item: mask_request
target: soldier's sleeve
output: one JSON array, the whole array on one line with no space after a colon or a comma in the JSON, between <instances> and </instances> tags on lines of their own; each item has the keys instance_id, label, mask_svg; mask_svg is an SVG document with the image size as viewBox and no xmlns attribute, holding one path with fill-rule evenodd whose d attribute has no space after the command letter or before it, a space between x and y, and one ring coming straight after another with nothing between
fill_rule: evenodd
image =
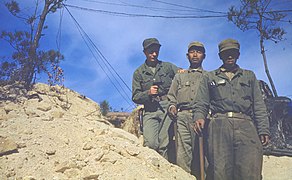
<instances>
[{"instance_id":1,"label":"soldier's sleeve","mask_svg":"<svg viewBox=\"0 0 292 180\"><path fill-rule=\"evenodd\" d=\"M205 119L209 111L210 102L209 87L209 78L208 74L204 74L204 75L199 85L197 94L194 100L194 115L193 120L195 121L199 119Z\"/></svg>"},{"instance_id":2,"label":"soldier's sleeve","mask_svg":"<svg viewBox=\"0 0 292 180\"><path fill-rule=\"evenodd\" d=\"M138 71L135 71L133 75L132 86L132 100L137 104L144 104L150 101L151 98L150 97L148 93L148 90L145 90L143 91L141 84L142 79L141 76Z\"/></svg>"},{"instance_id":3,"label":"soldier's sleeve","mask_svg":"<svg viewBox=\"0 0 292 180\"><path fill-rule=\"evenodd\" d=\"M178 83L179 85L178 80L179 82L178 78L178 74L177 74L172 81L172 84L171 85L167 96L169 101L169 106L172 105L177 106L177 97Z\"/></svg>"},{"instance_id":4,"label":"soldier's sleeve","mask_svg":"<svg viewBox=\"0 0 292 180\"><path fill-rule=\"evenodd\" d=\"M180 70L178 69L183 69L181 68L180 68L175 65L171 63L169 64L171 64L171 68L175 74Z\"/></svg>"},{"instance_id":5,"label":"soldier's sleeve","mask_svg":"<svg viewBox=\"0 0 292 180\"><path fill-rule=\"evenodd\" d=\"M254 73L252 72L251 71L252 92L253 100L253 104L254 118L255 124L257 128L259 136L260 135L270 135L269 128L269 121L266 106L261 93L260 89L259 84Z\"/></svg>"}]
</instances>

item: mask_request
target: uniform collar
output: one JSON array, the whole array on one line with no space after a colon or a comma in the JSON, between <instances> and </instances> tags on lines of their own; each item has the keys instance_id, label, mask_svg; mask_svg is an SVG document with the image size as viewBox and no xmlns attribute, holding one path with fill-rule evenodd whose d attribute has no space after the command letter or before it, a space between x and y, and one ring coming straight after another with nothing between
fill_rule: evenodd
<instances>
[{"instance_id":1,"label":"uniform collar","mask_svg":"<svg viewBox=\"0 0 292 180\"><path fill-rule=\"evenodd\" d=\"M152 74L152 75L156 74L155 72L154 74L150 68L151 68L149 65L148 66L145 59L145 63L143 65L143 72L148 74ZM156 66L152 68L157 68L156 69L156 72L162 67L162 61L157 60L159 61L158 62Z\"/></svg>"},{"instance_id":2,"label":"uniform collar","mask_svg":"<svg viewBox=\"0 0 292 180\"><path fill-rule=\"evenodd\" d=\"M197 67L199 68L190 68L188 69L188 73L197 72L198 72L202 73L203 71L202 67Z\"/></svg>"},{"instance_id":3,"label":"uniform collar","mask_svg":"<svg viewBox=\"0 0 292 180\"><path fill-rule=\"evenodd\" d=\"M154 68L160 65L161 65L161 62L163 62L158 60L157 64L155 65L157 66L151 66L147 64L147 60L146 59L144 64L148 67L154 67Z\"/></svg>"},{"instance_id":4,"label":"uniform collar","mask_svg":"<svg viewBox=\"0 0 292 180\"><path fill-rule=\"evenodd\" d=\"M223 71L226 69L224 68L222 66L220 67L216 70L215 71L216 76L217 75L221 75L219 74L223 75L224 74L225 76L225 72L229 72L227 71ZM234 72L235 76L240 75L244 74L243 73L243 69L241 69L237 64L236 71Z\"/></svg>"},{"instance_id":5,"label":"uniform collar","mask_svg":"<svg viewBox=\"0 0 292 180\"><path fill-rule=\"evenodd\" d=\"M223 72L229 72L234 73L234 74L238 71L239 67L236 63L234 67L232 68L234 69L229 70L224 67L223 68L223 64L220 68L220 71Z\"/></svg>"}]
</instances>

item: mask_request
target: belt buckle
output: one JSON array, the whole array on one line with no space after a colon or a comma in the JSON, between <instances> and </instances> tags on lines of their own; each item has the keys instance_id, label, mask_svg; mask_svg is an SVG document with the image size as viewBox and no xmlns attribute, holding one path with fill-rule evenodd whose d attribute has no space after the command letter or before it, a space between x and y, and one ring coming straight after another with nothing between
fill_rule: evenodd
<instances>
[{"instance_id":1,"label":"belt buckle","mask_svg":"<svg viewBox=\"0 0 292 180\"><path fill-rule=\"evenodd\" d=\"M233 112L227 112L227 117L232 118L233 116Z\"/></svg>"}]
</instances>

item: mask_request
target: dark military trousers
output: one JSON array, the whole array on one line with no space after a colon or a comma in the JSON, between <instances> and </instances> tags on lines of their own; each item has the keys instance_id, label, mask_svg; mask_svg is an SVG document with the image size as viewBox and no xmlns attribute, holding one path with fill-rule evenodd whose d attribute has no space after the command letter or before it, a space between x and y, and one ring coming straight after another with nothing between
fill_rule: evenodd
<instances>
[{"instance_id":1,"label":"dark military trousers","mask_svg":"<svg viewBox=\"0 0 292 180\"><path fill-rule=\"evenodd\" d=\"M183 111L178 113L177 124L177 136L178 140L177 141L178 144L177 149L177 165L179 166L187 172L192 174L194 175L198 175L199 171L199 166L198 139L196 139L196 135L192 127L193 126L193 122L192 112L187 111Z\"/></svg>"},{"instance_id":2,"label":"dark military trousers","mask_svg":"<svg viewBox=\"0 0 292 180\"><path fill-rule=\"evenodd\" d=\"M158 111L150 112L145 111L143 118L143 130L144 146L146 146L150 148L155 150L165 158L168 160L168 156L169 134L169 129L172 122L168 115L167 114L168 101L167 100L159 102L161 106L161 107L156 110Z\"/></svg>"},{"instance_id":3,"label":"dark military trousers","mask_svg":"<svg viewBox=\"0 0 292 180\"><path fill-rule=\"evenodd\" d=\"M208 157L209 165L207 171L207 180L260 180L261 176L263 156L263 152L261 143L258 136L256 129L252 121L249 119L222 117L221 116L211 119L208 129Z\"/></svg>"}]
</instances>

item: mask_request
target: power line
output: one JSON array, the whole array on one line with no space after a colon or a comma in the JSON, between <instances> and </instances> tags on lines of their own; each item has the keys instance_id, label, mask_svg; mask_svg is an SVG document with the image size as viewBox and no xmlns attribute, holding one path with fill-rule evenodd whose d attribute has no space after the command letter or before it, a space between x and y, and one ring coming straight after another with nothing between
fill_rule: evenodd
<instances>
[{"instance_id":1,"label":"power line","mask_svg":"<svg viewBox=\"0 0 292 180\"><path fill-rule=\"evenodd\" d=\"M156 0L152 0L152 1L160 3L174 6L179 7L190 9L195 10L200 10L198 11L213 13L226 14L226 12L213 11L209 10L202 9L198 8L193 8L195 7L181 5L179 4L171 3L163 1Z\"/></svg>"},{"instance_id":2,"label":"power line","mask_svg":"<svg viewBox=\"0 0 292 180\"><path fill-rule=\"evenodd\" d=\"M273 11L268 11L264 13L291 13L292 11L292 10L275 10Z\"/></svg>"},{"instance_id":3,"label":"power line","mask_svg":"<svg viewBox=\"0 0 292 180\"><path fill-rule=\"evenodd\" d=\"M196 9L175 9L165 8L150 6L146 6L133 4L122 1L119 1L122 3L112 3L103 1L93 0L82 0L85 1L95 3L107 5L116 6L128 7L133 8L146 9L152 11L167 12L179 14L179 15L189 15L194 13L194 10L199 11ZM200 9L199 12L202 12L202 9ZM186 13L186 12L190 12L187 14ZM220 12L215 12L218 13L222 13Z\"/></svg>"},{"instance_id":4,"label":"power line","mask_svg":"<svg viewBox=\"0 0 292 180\"><path fill-rule=\"evenodd\" d=\"M91 40L90 38L90 40L94 46L101 56L104 61L105 59L105 61L115 73L123 83L129 91L130 92L132 92L128 85L126 83L116 71L113 67L101 52ZM120 84L118 81L117 82Z\"/></svg>"},{"instance_id":5,"label":"power line","mask_svg":"<svg viewBox=\"0 0 292 180\"><path fill-rule=\"evenodd\" d=\"M111 3L102 1L92 0L82 0L84 1L96 3L108 5L117 6L129 7L140 8L154 10L159 10L174 11L189 11L190 13L190 10L184 10L174 9L170 9L155 7L148 6L147 8L147 6L137 5L132 4L121 1L120 2L122 3Z\"/></svg>"},{"instance_id":6,"label":"power line","mask_svg":"<svg viewBox=\"0 0 292 180\"><path fill-rule=\"evenodd\" d=\"M61 44L61 31L62 25L63 15L64 9L62 8L60 12L60 16L59 25L56 37L56 43L58 51L60 52Z\"/></svg>"},{"instance_id":7,"label":"power line","mask_svg":"<svg viewBox=\"0 0 292 180\"><path fill-rule=\"evenodd\" d=\"M194 15L178 16L174 16L156 15L140 14L128 13L112 11L109 11L97 9L94 9L77 6L66 4L64 4L65 6L82 10L86 11L90 11L92 12L108 14L116 16L131 17L140 17L157 18L175 19L187 19L204 18L216 18L227 17L227 14L223 15L197 15L199 16Z\"/></svg>"},{"instance_id":8,"label":"power line","mask_svg":"<svg viewBox=\"0 0 292 180\"><path fill-rule=\"evenodd\" d=\"M92 49L89 45L89 44L86 40L85 37L87 38L88 39L89 37L88 36L84 31L83 30L79 24L78 23L79 28L78 26L79 29L78 29L81 35L87 46L91 52L96 61L106 75L110 81L122 97L131 107L133 105L127 100L130 99L126 94L126 98L122 93L121 93L119 89L115 84L111 78L101 64L97 59L97 58L94 53ZM119 83L118 83L121 88L121 91L122 89L125 94L127 93L124 90ZM92 44L93 42L89 39L90 43ZM84 32L86 36L84 37ZM98 54L99 56L101 55L99 54Z\"/></svg>"},{"instance_id":9,"label":"power line","mask_svg":"<svg viewBox=\"0 0 292 180\"><path fill-rule=\"evenodd\" d=\"M132 99L128 97L127 94L124 89L114 76L112 73L112 75L116 81L119 85L121 90L123 91L126 96L126 97L121 93L119 89L115 84L111 78L98 60L98 59L92 49L92 46L94 50L95 49L100 59L102 60L106 67L109 71L111 74L111 71L104 61L105 59L108 64L110 64L109 63L98 48L96 46L77 21L67 7L64 4L64 6L73 20L74 20L75 25L76 25L78 30L81 35L81 36L89 49L94 57L96 61L106 75L109 79L110 81L122 97L130 106L134 106L135 105L127 100L131 99L130 100ZM123 82L130 91L131 93L131 91L122 79ZM110 66L112 69L114 68L110 65ZM89 44L91 44L91 48L90 46ZM119 78L121 79L120 75ZM88 40L89 42L89 43L87 42Z\"/></svg>"},{"instance_id":10,"label":"power line","mask_svg":"<svg viewBox=\"0 0 292 180\"><path fill-rule=\"evenodd\" d=\"M110 69L105 62L106 61L118 76L126 86L128 89L130 93L132 91L129 88L121 78L116 72L114 69L109 63L106 59L104 55L101 52L90 38L83 30L82 28L83 33L85 33L86 37L87 37L91 44L95 49L98 53L100 59L103 60L103 64L104 63L106 68L107 68L118 84L120 88L124 93L128 99L131 99L127 94L122 86L119 81L115 78ZM118 88L115 86L118 91L120 92ZM114 85L113 81L111 81L113 84ZM102 67L100 63L99 65ZM107 74L106 71L105 73ZM121 95L123 96L122 93ZM109 78L110 80L110 77Z\"/></svg>"},{"instance_id":11,"label":"power line","mask_svg":"<svg viewBox=\"0 0 292 180\"><path fill-rule=\"evenodd\" d=\"M146 9L154 11L159 11L159 12L163 11L168 12L173 12L171 13L176 12L174 13L182 15L183 14L177 12L189 12L193 13L194 12L193 10L185 9L172 9L166 8L156 7L150 6L136 5L128 3L121 1L119 2L121 2L125 5L129 7L133 7L138 8Z\"/></svg>"}]
</instances>

